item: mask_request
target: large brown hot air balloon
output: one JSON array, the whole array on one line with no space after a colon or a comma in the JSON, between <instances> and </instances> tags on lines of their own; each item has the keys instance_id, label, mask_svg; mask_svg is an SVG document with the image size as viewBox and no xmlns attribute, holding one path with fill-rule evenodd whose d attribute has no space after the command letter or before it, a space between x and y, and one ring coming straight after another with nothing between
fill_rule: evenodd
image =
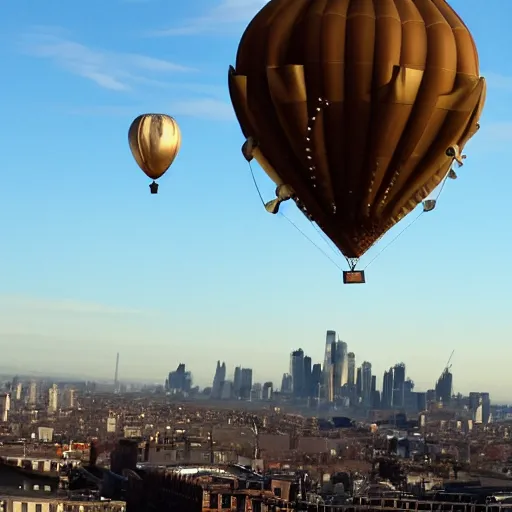
<instances>
[{"instance_id":1,"label":"large brown hot air balloon","mask_svg":"<svg viewBox=\"0 0 512 512\"><path fill-rule=\"evenodd\" d=\"M181 133L178 125L175 119L167 115L161 114L145 114L137 117L130 126L128 136L130 148L133 156L141 170L153 181L150 185L151 194L156 194L158 191L158 185L155 181L165 174L174 161L180 149L181 143Z\"/></svg>"},{"instance_id":2,"label":"large brown hot air balloon","mask_svg":"<svg viewBox=\"0 0 512 512\"><path fill-rule=\"evenodd\" d=\"M292 198L310 219L316 222L347 259L352 271L360 257L387 231L416 207L446 178L456 176L451 168L454 163L462 164L462 148L479 128L478 122L485 99L485 80L480 77L477 50L468 28L445 0L271 0L255 17L246 30L239 45L235 68L230 67L229 86L232 103L246 140L242 150L248 160L255 158L277 186L276 199L267 204L267 209L275 214L281 201ZM425 204L425 211L433 210L435 203ZM365 280L360 273L354 279Z\"/></svg>"}]
</instances>

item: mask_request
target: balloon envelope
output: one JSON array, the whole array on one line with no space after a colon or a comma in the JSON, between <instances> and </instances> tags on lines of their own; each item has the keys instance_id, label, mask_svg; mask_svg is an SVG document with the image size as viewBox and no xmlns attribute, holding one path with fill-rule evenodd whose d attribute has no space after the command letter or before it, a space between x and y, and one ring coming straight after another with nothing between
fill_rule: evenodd
<instances>
[{"instance_id":1,"label":"balloon envelope","mask_svg":"<svg viewBox=\"0 0 512 512\"><path fill-rule=\"evenodd\" d=\"M137 117L132 123L129 129L128 138L131 151L134 158L141 169L149 178L155 180L161 177L173 163L181 147L181 133L178 125L175 119L167 115L159 114L145 114Z\"/></svg>"},{"instance_id":2,"label":"balloon envelope","mask_svg":"<svg viewBox=\"0 0 512 512\"><path fill-rule=\"evenodd\" d=\"M315 221L347 258L359 258L389 229L408 214L436 188L449 172L454 161L461 162L463 146L476 133L485 98L485 80L480 77L477 50L469 30L445 0L271 0L252 20L240 41L235 68L229 68L229 86L231 99L244 135L257 141L256 159L277 185L285 184L293 188L296 201L311 219Z\"/></svg>"}]
</instances>

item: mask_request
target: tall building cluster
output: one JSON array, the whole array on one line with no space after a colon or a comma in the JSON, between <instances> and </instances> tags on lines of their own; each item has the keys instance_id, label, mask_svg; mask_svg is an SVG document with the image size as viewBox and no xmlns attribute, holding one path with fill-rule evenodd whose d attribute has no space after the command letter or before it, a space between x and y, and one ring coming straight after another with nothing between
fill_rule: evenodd
<instances>
[{"instance_id":1,"label":"tall building cluster","mask_svg":"<svg viewBox=\"0 0 512 512\"><path fill-rule=\"evenodd\" d=\"M453 377L448 367L443 370L443 371L435 386L435 395L436 401L440 402L444 404L449 404L452 398L453 394Z\"/></svg>"},{"instance_id":2,"label":"tall building cluster","mask_svg":"<svg viewBox=\"0 0 512 512\"><path fill-rule=\"evenodd\" d=\"M290 362L289 373L285 373L282 378L281 389L281 393L293 396L294 398L301 399L319 397L321 391L322 371L321 364L312 364L312 359L304 353L303 349L299 349L292 352L290 356Z\"/></svg>"},{"instance_id":3,"label":"tall building cluster","mask_svg":"<svg viewBox=\"0 0 512 512\"><path fill-rule=\"evenodd\" d=\"M470 392L469 397L469 409L472 415L474 423L486 424L490 423L491 419L491 402L489 393L483 392Z\"/></svg>"},{"instance_id":4,"label":"tall building cluster","mask_svg":"<svg viewBox=\"0 0 512 512\"><path fill-rule=\"evenodd\" d=\"M316 363L300 348L291 352L288 371L282 375L280 389L274 389L273 382L253 383L253 369L240 366L235 367L231 379L227 374L226 362L217 361L211 387L205 388L202 393L214 400L279 400L292 401L299 406L314 406L330 404L337 407L353 407L415 413L426 411L430 403L445 407L450 405L467 407L471 412L475 423L488 423L490 419L490 401L488 393L471 393L469 397L453 396L453 376L448 365L443 371L433 388L426 391L417 391L412 379L407 376L406 365L400 361L383 372L382 378L375 373L371 362L363 361L358 365L355 352L349 350L348 344L340 339L334 330L326 331L322 363ZM200 391L197 387L192 390L192 376L185 368L185 364L180 364L176 371L170 373L165 383L166 392L172 393L195 393Z\"/></svg>"},{"instance_id":5,"label":"tall building cluster","mask_svg":"<svg viewBox=\"0 0 512 512\"><path fill-rule=\"evenodd\" d=\"M7 392L0 394L0 421L7 421L10 412L26 408L33 410L45 409L49 415L57 415L60 411L73 409L77 407L77 396L76 389L70 385L56 384L50 384L44 381L20 381L19 377L15 377L7 384Z\"/></svg>"},{"instance_id":6,"label":"tall building cluster","mask_svg":"<svg viewBox=\"0 0 512 512\"><path fill-rule=\"evenodd\" d=\"M192 386L192 376L190 371L186 371L186 367L184 363L180 363L175 371L170 372L165 382L165 389L167 393L174 394L186 394L190 393Z\"/></svg>"},{"instance_id":7,"label":"tall building cluster","mask_svg":"<svg viewBox=\"0 0 512 512\"><path fill-rule=\"evenodd\" d=\"M332 403L338 403L344 406L355 405L378 409L394 409L416 411L425 410L427 393L414 392L414 382L406 376L406 366L402 363L398 363L384 372L382 379L382 386L380 391L377 375L373 371L371 362L363 361L358 367L355 353L349 350L346 342L340 340L334 330L328 330L326 334L323 366L321 370L321 378L319 388L318 397Z\"/></svg>"},{"instance_id":8,"label":"tall building cluster","mask_svg":"<svg viewBox=\"0 0 512 512\"><path fill-rule=\"evenodd\" d=\"M225 362L218 361L210 394L211 398L217 400L221 399L225 400L236 399L242 400L263 399L263 388L268 396L267 400L271 398L272 390L272 383L267 383L263 386L260 384L253 384L253 373L252 369L238 366L234 369L233 377L230 381L226 376L226 367Z\"/></svg>"}]
</instances>

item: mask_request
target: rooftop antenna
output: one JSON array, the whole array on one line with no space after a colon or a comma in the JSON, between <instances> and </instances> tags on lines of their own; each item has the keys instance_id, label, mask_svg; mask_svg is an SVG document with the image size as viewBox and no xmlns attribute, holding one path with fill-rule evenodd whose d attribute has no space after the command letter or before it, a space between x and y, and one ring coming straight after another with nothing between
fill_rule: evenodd
<instances>
[{"instance_id":1,"label":"rooftop antenna","mask_svg":"<svg viewBox=\"0 0 512 512\"><path fill-rule=\"evenodd\" d=\"M119 353L118 351L116 358L115 374L114 379L114 391L116 394L119 390L118 376L119 364Z\"/></svg>"}]
</instances>

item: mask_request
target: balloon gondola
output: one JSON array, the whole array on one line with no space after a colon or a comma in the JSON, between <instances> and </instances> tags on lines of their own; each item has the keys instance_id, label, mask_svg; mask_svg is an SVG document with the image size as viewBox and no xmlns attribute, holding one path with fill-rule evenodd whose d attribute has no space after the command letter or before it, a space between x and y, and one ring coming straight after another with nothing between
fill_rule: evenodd
<instances>
[{"instance_id":1,"label":"balloon gondola","mask_svg":"<svg viewBox=\"0 0 512 512\"><path fill-rule=\"evenodd\" d=\"M132 123L128 132L129 145L133 156L141 170L153 181L149 186L151 194L157 194L159 185L155 181L163 176L175 160L181 146L181 132L175 119L165 114L144 114L137 117Z\"/></svg>"},{"instance_id":2,"label":"balloon gondola","mask_svg":"<svg viewBox=\"0 0 512 512\"><path fill-rule=\"evenodd\" d=\"M364 270L355 270L360 258L387 232L410 213L447 179L456 179L453 164L463 165L463 147L479 128L478 122L485 102L486 84L480 75L477 49L468 28L445 0L270 0L248 25L238 47L235 67L230 67L228 77L230 96L239 123L246 140L241 150L247 161L256 160L276 186L276 198L264 203L266 210L276 215L282 202L292 199L309 220L316 223L349 263L349 269L342 275L345 283L365 283ZM424 212L434 210L435 202L422 205Z\"/></svg>"}]
</instances>

